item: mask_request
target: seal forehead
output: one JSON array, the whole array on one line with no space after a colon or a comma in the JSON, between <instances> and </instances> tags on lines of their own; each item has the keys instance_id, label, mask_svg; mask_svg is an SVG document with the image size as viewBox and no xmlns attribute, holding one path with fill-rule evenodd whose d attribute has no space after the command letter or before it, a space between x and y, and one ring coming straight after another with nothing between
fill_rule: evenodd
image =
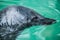
<instances>
[{"instance_id":1,"label":"seal forehead","mask_svg":"<svg viewBox=\"0 0 60 40\"><path fill-rule=\"evenodd\" d=\"M5 14L4 12L3 14L4 14L6 15L2 15L2 18L1 23L4 23L2 24L6 23L6 20L10 26L11 25L11 21L13 25L17 23L23 22L21 23L25 22L27 20L24 21L25 17L26 16L22 15L23 14L19 12L16 7L11 7L9 8L8 9Z\"/></svg>"}]
</instances>

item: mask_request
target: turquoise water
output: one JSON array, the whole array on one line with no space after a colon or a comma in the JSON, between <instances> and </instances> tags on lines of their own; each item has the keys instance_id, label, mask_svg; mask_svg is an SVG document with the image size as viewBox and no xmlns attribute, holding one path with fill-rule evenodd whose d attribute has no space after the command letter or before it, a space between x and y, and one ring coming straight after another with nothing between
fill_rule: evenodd
<instances>
[{"instance_id":1,"label":"turquoise water","mask_svg":"<svg viewBox=\"0 0 60 40\"><path fill-rule=\"evenodd\" d=\"M20 5L33 9L39 13L40 14L48 18L52 18L57 20L57 23L50 25L46 26L42 25L41 27L41 25L35 26L32 27L24 30L21 34L22 35L20 35L15 39L18 40L60 40L60 0L0 0L0 10L1 10L6 7L8 6L15 5Z\"/></svg>"}]
</instances>

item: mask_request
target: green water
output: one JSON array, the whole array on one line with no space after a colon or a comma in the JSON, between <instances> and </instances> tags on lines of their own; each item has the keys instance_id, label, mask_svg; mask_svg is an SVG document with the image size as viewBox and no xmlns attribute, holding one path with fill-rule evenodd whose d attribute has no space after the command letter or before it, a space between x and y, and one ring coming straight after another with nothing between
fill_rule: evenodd
<instances>
[{"instance_id":1,"label":"green water","mask_svg":"<svg viewBox=\"0 0 60 40\"><path fill-rule=\"evenodd\" d=\"M39 13L40 14L46 17L56 19L57 21L57 23L51 25L45 26L43 25L42 27L41 25L35 26L32 27L24 30L21 34L22 35L20 35L15 39L18 40L60 40L60 0L0 0L0 10L8 6L15 5L20 5L33 9Z\"/></svg>"}]
</instances>

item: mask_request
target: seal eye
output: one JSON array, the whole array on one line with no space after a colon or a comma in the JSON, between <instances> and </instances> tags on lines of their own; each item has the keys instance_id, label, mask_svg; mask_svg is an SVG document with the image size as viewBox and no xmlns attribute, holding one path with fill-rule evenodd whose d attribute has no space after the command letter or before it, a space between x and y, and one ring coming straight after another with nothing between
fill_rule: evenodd
<instances>
[{"instance_id":1,"label":"seal eye","mask_svg":"<svg viewBox=\"0 0 60 40\"><path fill-rule=\"evenodd\" d=\"M34 17L33 19L32 17L31 24L34 25L39 25L39 18L38 17Z\"/></svg>"},{"instance_id":2,"label":"seal eye","mask_svg":"<svg viewBox=\"0 0 60 40\"><path fill-rule=\"evenodd\" d=\"M34 17L31 21L37 22L38 17Z\"/></svg>"}]
</instances>

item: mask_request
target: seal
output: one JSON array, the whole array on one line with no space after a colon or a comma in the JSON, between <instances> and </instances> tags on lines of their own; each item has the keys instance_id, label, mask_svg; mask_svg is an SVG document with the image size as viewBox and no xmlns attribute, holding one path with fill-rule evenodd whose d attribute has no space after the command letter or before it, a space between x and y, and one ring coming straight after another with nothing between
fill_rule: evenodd
<instances>
[{"instance_id":1,"label":"seal","mask_svg":"<svg viewBox=\"0 0 60 40\"><path fill-rule=\"evenodd\" d=\"M32 26L33 25L48 25L52 24L56 22L56 20L48 18L47 18L36 12L32 9L22 6L10 6L8 7L7 7L0 11L0 40L15 40L16 38L19 34L18 33L26 28L28 28Z\"/></svg>"}]
</instances>

